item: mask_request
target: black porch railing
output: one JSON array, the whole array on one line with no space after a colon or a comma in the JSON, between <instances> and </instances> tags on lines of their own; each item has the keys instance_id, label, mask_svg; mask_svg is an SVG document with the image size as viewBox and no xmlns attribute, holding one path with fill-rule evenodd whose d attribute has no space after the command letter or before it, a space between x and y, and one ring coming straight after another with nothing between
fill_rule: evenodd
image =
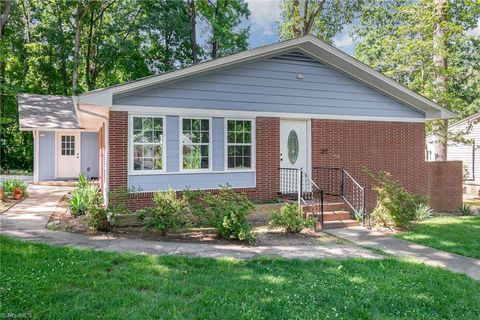
<instances>
[{"instance_id":1,"label":"black porch railing","mask_svg":"<svg viewBox=\"0 0 480 320\"><path fill-rule=\"evenodd\" d=\"M316 184L324 191L325 195L338 196L349 206L357 217L362 220L363 225L369 224L369 218L366 211L365 204L365 188L360 185L344 168L334 167L315 167L312 171L312 177Z\"/></svg>"}]
</instances>

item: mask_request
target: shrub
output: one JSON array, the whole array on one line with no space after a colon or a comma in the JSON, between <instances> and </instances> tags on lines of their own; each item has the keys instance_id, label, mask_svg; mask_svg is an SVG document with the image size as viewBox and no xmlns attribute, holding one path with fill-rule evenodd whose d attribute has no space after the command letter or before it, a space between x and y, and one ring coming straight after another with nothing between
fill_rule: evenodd
<instances>
[{"instance_id":1,"label":"shrub","mask_svg":"<svg viewBox=\"0 0 480 320\"><path fill-rule=\"evenodd\" d=\"M170 230L173 230L188 226L188 222L183 215L183 205L181 200L177 198L176 192L172 189L165 192L159 192L154 195L154 208L145 208L138 211L139 219L144 220L147 228L154 228L160 232L164 233Z\"/></svg>"},{"instance_id":2,"label":"shrub","mask_svg":"<svg viewBox=\"0 0 480 320\"><path fill-rule=\"evenodd\" d=\"M74 216L83 215L97 208L101 205L102 201L101 195L99 190L97 186L92 185L88 185L85 187L76 187L72 192L70 196L69 206L71 209Z\"/></svg>"},{"instance_id":3,"label":"shrub","mask_svg":"<svg viewBox=\"0 0 480 320\"><path fill-rule=\"evenodd\" d=\"M247 216L254 208L253 204L245 195L235 192L231 187L221 187L221 188L218 194L209 194L205 196L205 202L214 226L217 229L220 236L225 239L236 239L253 243L255 242L255 235L253 234L251 225L247 221Z\"/></svg>"},{"instance_id":4,"label":"shrub","mask_svg":"<svg viewBox=\"0 0 480 320\"><path fill-rule=\"evenodd\" d=\"M473 212L473 207L472 205L467 203L463 203L462 207L459 208L460 211L462 215L469 216L473 215L474 211Z\"/></svg>"},{"instance_id":5,"label":"shrub","mask_svg":"<svg viewBox=\"0 0 480 320\"><path fill-rule=\"evenodd\" d=\"M426 219L431 217L433 212L433 209L425 203L420 203L416 206L415 211L415 220L420 221L422 221Z\"/></svg>"},{"instance_id":6,"label":"shrub","mask_svg":"<svg viewBox=\"0 0 480 320\"><path fill-rule=\"evenodd\" d=\"M413 220L416 218L417 199L405 190L405 188L397 181L392 179L391 175L387 172L382 171L377 174L373 174L366 169L367 174L374 179L376 185L373 189L377 195L377 204L371 215L373 223L387 225L393 224L397 228L402 230L410 228Z\"/></svg>"},{"instance_id":7,"label":"shrub","mask_svg":"<svg viewBox=\"0 0 480 320\"><path fill-rule=\"evenodd\" d=\"M111 225L107 218L108 214L108 212L105 208L97 207L96 208L92 208L87 214L87 222L89 226L96 229L97 230L102 231L106 231L106 232L111 230Z\"/></svg>"},{"instance_id":8,"label":"shrub","mask_svg":"<svg viewBox=\"0 0 480 320\"><path fill-rule=\"evenodd\" d=\"M87 178L87 177L82 174L80 174L77 182L76 185L77 188L85 188L89 186L89 182Z\"/></svg>"},{"instance_id":9,"label":"shrub","mask_svg":"<svg viewBox=\"0 0 480 320\"><path fill-rule=\"evenodd\" d=\"M196 226L214 226L214 216L212 215L212 211L206 209L206 203L205 201L206 193L202 191L198 190L192 190L186 189L182 191L182 203L184 211L184 214L191 223Z\"/></svg>"},{"instance_id":10,"label":"shrub","mask_svg":"<svg viewBox=\"0 0 480 320\"><path fill-rule=\"evenodd\" d=\"M122 214L126 214L131 213L131 210L127 208L125 204L130 192L134 191L134 190L124 187L119 188L119 189L112 191L109 192L109 197L108 210L111 215Z\"/></svg>"},{"instance_id":11,"label":"shrub","mask_svg":"<svg viewBox=\"0 0 480 320\"><path fill-rule=\"evenodd\" d=\"M286 232L293 233L297 233L301 231L305 228L313 228L315 225L315 218L313 217L303 218L299 212L299 208L297 204L286 204L278 211L273 211L269 221L269 229L278 228L284 228Z\"/></svg>"},{"instance_id":12,"label":"shrub","mask_svg":"<svg viewBox=\"0 0 480 320\"><path fill-rule=\"evenodd\" d=\"M12 197L15 190L15 189L19 188L22 192L23 196L24 197L28 196L27 190L27 186L22 180L16 179L7 179L2 182L2 186L4 195L4 197Z\"/></svg>"}]
</instances>

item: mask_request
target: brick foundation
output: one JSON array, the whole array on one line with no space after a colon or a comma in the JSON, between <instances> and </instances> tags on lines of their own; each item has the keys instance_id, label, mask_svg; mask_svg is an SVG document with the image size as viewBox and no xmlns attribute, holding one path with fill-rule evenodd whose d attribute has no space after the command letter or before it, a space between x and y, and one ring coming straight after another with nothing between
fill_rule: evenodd
<instances>
[{"instance_id":1,"label":"brick foundation","mask_svg":"<svg viewBox=\"0 0 480 320\"><path fill-rule=\"evenodd\" d=\"M458 212L463 202L462 185L463 187L463 170L462 161L433 161L431 162L427 162L428 184L427 188L430 201L430 205L436 212Z\"/></svg>"},{"instance_id":2,"label":"brick foundation","mask_svg":"<svg viewBox=\"0 0 480 320\"><path fill-rule=\"evenodd\" d=\"M369 211L376 206L376 196L372 190L373 182L362 170L364 166L375 172L383 170L391 173L394 179L399 180L410 193L426 195L426 167L424 159L425 155L425 131L423 123L386 122L368 121L318 120L314 119L312 123L312 161L313 167L321 166L334 167L344 167L360 184L366 188L366 206Z\"/></svg>"}]
</instances>

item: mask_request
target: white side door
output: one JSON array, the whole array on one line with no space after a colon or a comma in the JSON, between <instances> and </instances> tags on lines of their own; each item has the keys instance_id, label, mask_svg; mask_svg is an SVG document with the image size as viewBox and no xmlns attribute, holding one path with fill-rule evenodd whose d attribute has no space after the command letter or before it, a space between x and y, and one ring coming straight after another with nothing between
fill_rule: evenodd
<instances>
[{"instance_id":1,"label":"white side door","mask_svg":"<svg viewBox=\"0 0 480 320\"><path fill-rule=\"evenodd\" d=\"M307 149L308 145L307 136L307 130L308 126L306 120L287 120L282 119L280 122L280 169L280 192L285 193L291 193L296 190L297 170L287 170L290 169L301 169L306 173L308 169L308 154ZM304 183L304 190L306 186Z\"/></svg>"},{"instance_id":2,"label":"white side door","mask_svg":"<svg viewBox=\"0 0 480 320\"><path fill-rule=\"evenodd\" d=\"M80 132L57 132L57 178L75 178L79 176L80 172Z\"/></svg>"}]
</instances>

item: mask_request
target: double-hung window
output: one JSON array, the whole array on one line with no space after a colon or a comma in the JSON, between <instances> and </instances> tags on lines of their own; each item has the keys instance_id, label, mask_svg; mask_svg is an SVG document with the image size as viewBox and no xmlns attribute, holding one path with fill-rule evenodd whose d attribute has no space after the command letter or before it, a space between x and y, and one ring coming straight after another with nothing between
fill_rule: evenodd
<instances>
[{"instance_id":1,"label":"double-hung window","mask_svg":"<svg viewBox=\"0 0 480 320\"><path fill-rule=\"evenodd\" d=\"M162 171L164 168L164 131L164 117L148 116L132 116L132 138L133 172L147 172Z\"/></svg>"},{"instance_id":2,"label":"double-hung window","mask_svg":"<svg viewBox=\"0 0 480 320\"><path fill-rule=\"evenodd\" d=\"M182 118L181 145L182 161L181 165L183 170L205 170L210 168L210 145L211 141L210 132L210 119L190 118Z\"/></svg>"},{"instance_id":3,"label":"double-hung window","mask_svg":"<svg viewBox=\"0 0 480 320\"><path fill-rule=\"evenodd\" d=\"M253 148L252 144L253 138L253 127L252 120L232 120L228 119L226 124L227 128L227 169L252 169L252 160Z\"/></svg>"}]
</instances>

